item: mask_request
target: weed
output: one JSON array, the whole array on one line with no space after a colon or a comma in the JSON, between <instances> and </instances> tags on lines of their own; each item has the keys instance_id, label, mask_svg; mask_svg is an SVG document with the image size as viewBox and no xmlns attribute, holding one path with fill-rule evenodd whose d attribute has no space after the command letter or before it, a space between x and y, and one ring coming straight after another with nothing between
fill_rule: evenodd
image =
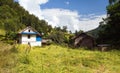
<instances>
[{"instance_id":1,"label":"weed","mask_svg":"<svg viewBox=\"0 0 120 73\"><path fill-rule=\"evenodd\" d=\"M1 46L0 51L0 67L1 73L36 73L118 73L120 72L119 67L120 69L120 51L116 50L107 51L107 52L92 51L84 49L85 48L79 49L72 49L64 47L63 47L56 45L52 45L41 47L33 47L33 48L29 53L25 53L25 45L17 45L16 48L11 48L10 50L10 45L8 49L7 47L1 45L1 44L6 45L8 44L1 43L0 46Z\"/></svg>"}]
</instances>

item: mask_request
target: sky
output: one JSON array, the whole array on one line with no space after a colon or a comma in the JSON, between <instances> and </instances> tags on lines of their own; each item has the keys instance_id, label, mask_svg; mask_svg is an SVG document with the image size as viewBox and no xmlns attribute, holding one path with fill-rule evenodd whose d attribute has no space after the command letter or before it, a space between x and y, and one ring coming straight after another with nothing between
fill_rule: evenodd
<instances>
[{"instance_id":1,"label":"sky","mask_svg":"<svg viewBox=\"0 0 120 73\"><path fill-rule=\"evenodd\" d=\"M79 30L87 31L97 28L99 26L99 22L103 20L101 19L106 17L106 7L108 4L108 0L16 0L21 6L31 14L33 14L40 19L43 19L47 21L49 25L51 25L53 27L58 27L58 26L62 28L63 26L67 26L69 32L70 31L75 32L76 30L80 31Z\"/></svg>"}]
</instances>

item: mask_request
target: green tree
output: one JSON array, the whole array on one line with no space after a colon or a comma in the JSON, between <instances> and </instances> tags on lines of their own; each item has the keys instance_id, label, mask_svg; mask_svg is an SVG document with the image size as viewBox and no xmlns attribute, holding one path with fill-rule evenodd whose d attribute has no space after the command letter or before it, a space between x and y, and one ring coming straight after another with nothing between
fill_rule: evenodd
<instances>
[{"instance_id":1,"label":"green tree","mask_svg":"<svg viewBox=\"0 0 120 73\"><path fill-rule=\"evenodd\" d=\"M52 28L45 20L39 20L39 18L31 14L30 15L28 11L27 11L16 2L13 1L15 0L0 0L0 26L1 26L0 28L5 30L6 32L6 34L11 34L9 33L15 32L15 33L24 28L28 26L31 26L37 30L38 32L43 33L44 33L44 37L45 36L49 35L47 34L51 32Z\"/></svg>"},{"instance_id":2,"label":"green tree","mask_svg":"<svg viewBox=\"0 0 120 73\"><path fill-rule=\"evenodd\" d=\"M109 0L109 4L111 5L119 1L120 0Z\"/></svg>"},{"instance_id":3,"label":"green tree","mask_svg":"<svg viewBox=\"0 0 120 73\"><path fill-rule=\"evenodd\" d=\"M67 26L63 26L62 30L63 32L67 32Z\"/></svg>"},{"instance_id":4,"label":"green tree","mask_svg":"<svg viewBox=\"0 0 120 73\"><path fill-rule=\"evenodd\" d=\"M100 31L99 34L99 42L112 44L113 45L117 45L117 47L120 43L120 0L113 0L114 3L112 5L110 4L107 8L107 12L108 16L101 24L104 28L104 30Z\"/></svg>"},{"instance_id":5,"label":"green tree","mask_svg":"<svg viewBox=\"0 0 120 73\"><path fill-rule=\"evenodd\" d=\"M74 34L76 35L74 36L76 36L80 34L84 32L81 30L77 31L77 29Z\"/></svg>"},{"instance_id":6,"label":"green tree","mask_svg":"<svg viewBox=\"0 0 120 73\"><path fill-rule=\"evenodd\" d=\"M59 31L56 31L52 32L49 36L50 39L53 39L51 40L57 44L64 44L65 37L63 32Z\"/></svg>"}]
</instances>

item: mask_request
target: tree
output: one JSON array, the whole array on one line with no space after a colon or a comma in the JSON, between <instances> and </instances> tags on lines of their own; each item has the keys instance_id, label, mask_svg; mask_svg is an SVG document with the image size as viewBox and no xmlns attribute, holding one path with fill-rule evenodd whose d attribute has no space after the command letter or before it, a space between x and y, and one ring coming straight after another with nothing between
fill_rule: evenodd
<instances>
[{"instance_id":1,"label":"tree","mask_svg":"<svg viewBox=\"0 0 120 73\"><path fill-rule=\"evenodd\" d=\"M67 32L67 26L63 26L63 27L62 31L65 32Z\"/></svg>"},{"instance_id":2,"label":"tree","mask_svg":"<svg viewBox=\"0 0 120 73\"><path fill-rule=\"evenodd\" d=\"M77 29L74 34L76 35L74 36L76 36L80 34L84 32L81 30L77 31Z\"/></svg>"},{"instance_id":3,"label":"tree","mask_svg":"<svg viewBox=\"0 0 120 73\"><path fill-rule=\"evenodd\" d=\"M51 38L53 42L57 44L64 44L65 37L63 32L59 31L56 31L52 32L49 36L50 40Z\"/></svg>"},{"instance_id":4,"label":"tree","mask_svg":"<svg viewBox=\"0 0 120 73\"><path fill-rule=\"evenodd\" d=\"M119 1L120 0L109 0L109 4L111 5Z\"/></svg>"},{"instance_id":5,"label":"tree","mask_svg":"<svg viewBox=\"0 0 120 73\"><path fill-rule=\"evenodd\" d=\"M49 35L47 34L50 33L53 28L49 25L48 24L45 20L39 20L39 18L31 14L30 15L28 11L27 11L16 2L13 1L15 0L0 0L0 28L6 31L6 34L9 34L13 32L17 32L22 29L28 26L31 26L37 30L38 32L43 33L44 33L44 37L45 36Z\"/></svg>"},{"instance_id":6,"label":"tree","mask_svg":"<svg viewBox=\"0 0 120 73\"><path fill-rule=\"evenodd\" d=\"M101 41L103 43L108 43L114 45L119 45L120 43L120 0L112 0L112 2L114 2L111 6L111 3L107 8L107 12L108 16L105 20L104 19L102 24L104 24L103 27L104 25L104 30L100 31L99 34L99 39L98 37L99 41Z\"/></svg>"}]
</instances>

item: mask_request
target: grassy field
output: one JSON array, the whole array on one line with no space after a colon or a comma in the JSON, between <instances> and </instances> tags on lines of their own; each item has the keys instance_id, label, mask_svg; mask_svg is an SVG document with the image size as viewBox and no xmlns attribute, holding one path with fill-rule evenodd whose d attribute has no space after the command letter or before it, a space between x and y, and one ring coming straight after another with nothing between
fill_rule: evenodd
<instances>
[{"instance_id":1,"label":"grassy field","mask_svg":"<svg viewBox=\"0 0 120 73\"><path fill-rule=\"evenodd\" d=\"M33 47L30 51L26 51L26 47L23 45L17 45L16 48L9 45L8 44L0 43L5 45L0 45L0 73L120 73L120 51L114 50L107 52L94 51L86 50L82 49L84 48L78 49L72 49L65 47L58 46L56 45L52 45L44 47Z\"/></svg>"}]
</instances>

